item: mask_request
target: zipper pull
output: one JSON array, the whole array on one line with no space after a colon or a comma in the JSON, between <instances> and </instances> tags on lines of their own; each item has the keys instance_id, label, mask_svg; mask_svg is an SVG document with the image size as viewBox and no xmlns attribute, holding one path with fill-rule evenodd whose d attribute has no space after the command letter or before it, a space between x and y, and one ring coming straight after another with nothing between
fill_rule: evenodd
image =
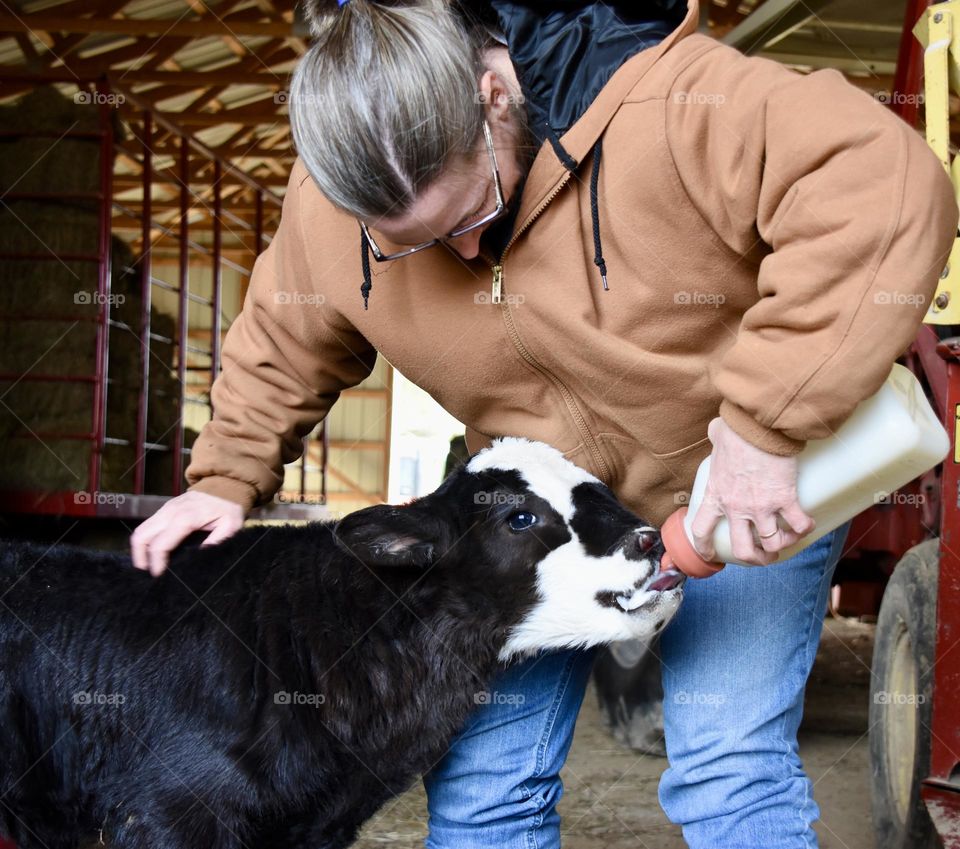
<instances>
[{"instance_id":1,"label":"zipper pull","mask_svg":"<svg viewBox=\"0 0 960 849\"><path fill-rule=\"evenodd\" d=\"M503 272L502 265L496 265L492 267L493 277L492 286L491 303L496 304L501 304L501 299Z\"/></svg>"}]
</instances>

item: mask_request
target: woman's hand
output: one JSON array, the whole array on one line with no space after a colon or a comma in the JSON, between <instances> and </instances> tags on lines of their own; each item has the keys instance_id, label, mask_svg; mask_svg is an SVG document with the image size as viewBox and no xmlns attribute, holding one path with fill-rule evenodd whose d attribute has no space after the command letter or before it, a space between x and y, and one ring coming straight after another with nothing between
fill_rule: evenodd
<instances>
[{"instance_id":1,"label":"woman's hand","mask_svg":"<svg viewBox=\"0 0 960 849\"><path fill-rule=\"evenodd\" d=\"M205 493L189 491L164 504L155 514L137 527L131 538L131 551L134 565L138 568L150 571L152 575L158 576L166 569L170 552L192 532L207 530L211 532L204 542L204 546L216 544L233 535L243 527L244 509L237 503Z\"/></svg>"},{"instance_id":2,"label":"woman's hand","mask_svg":"<svg viewBox=\"0 0 960 849\"><path fill-rule=\"evenodd\" d=\"M737 434L720 418L714 418L709 425L708 435L713 445L710 473L704 497L691 525L695 546L705 559L714 560L713 534L717 524L724 515L728 520L733 554L737 560L756 565L768 565L777 559L777 552L792 545L814 529L814 520L801 509L797 499L797 458L770 454L752 445Z\"/></svg>"}]
</instances>

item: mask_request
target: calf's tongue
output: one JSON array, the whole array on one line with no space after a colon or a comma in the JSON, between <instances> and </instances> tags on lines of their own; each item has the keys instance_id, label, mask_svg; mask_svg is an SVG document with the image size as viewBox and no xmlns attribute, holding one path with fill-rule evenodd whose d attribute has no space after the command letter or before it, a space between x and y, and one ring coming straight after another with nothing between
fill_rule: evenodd
<instances>
[{"instance_id":1,"label":"calf's tongue","mask_svg":"<svg viewBox=\"0 0 960 849\"><path fill-rule=\"evenodd\" d=\"M673 589L683 584L686 580L686 576L674 568L670 568L666 570L662 570L652 583L648 585L647 589L651 591L665 591Z\"/></svg>"}]
</instances>

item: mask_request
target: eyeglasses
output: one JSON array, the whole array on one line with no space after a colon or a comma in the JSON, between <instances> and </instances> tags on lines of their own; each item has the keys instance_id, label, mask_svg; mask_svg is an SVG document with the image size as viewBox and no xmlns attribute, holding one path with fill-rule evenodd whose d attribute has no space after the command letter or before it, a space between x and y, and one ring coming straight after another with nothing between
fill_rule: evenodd
<instances>
[{"instance_id":1,"label":"eyeglasses","mask_svg":"<svg viewBox=\"0 0 960 849\"><path fill-rule=\"evenodd\" d=\"M376 262L390 261L405 257L434 246L457 238L467 233L480 228L504 216L507 210L503 195L500 174L498 168L491 131L488 123L484 120L483 127L486 146L492 170L496 197L496 206L495 210L476 221L468 225L454 230L442 238L435 238L412 247L394 253L384 254L377 245L372 235L363 221L358 221Z\"/></svg>"}]
</instances>

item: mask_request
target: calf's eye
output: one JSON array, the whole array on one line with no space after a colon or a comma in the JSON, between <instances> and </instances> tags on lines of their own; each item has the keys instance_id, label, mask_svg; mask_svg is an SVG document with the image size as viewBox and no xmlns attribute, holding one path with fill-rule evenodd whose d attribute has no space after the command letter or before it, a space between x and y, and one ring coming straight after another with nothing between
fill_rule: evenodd
<instances>
[{"instance_id":1,"label":"calf's eye","mask_svg":"<svg viewBox=\"0 0 960 849\"><path fill-rule=\"evenodd\" d=\"M537 516L530 512L526 511L519 511L512 514L508 519L509 528L514 531L520 531L528 529L533 526L538 522Z\"/></svg>"}]
</instances>

